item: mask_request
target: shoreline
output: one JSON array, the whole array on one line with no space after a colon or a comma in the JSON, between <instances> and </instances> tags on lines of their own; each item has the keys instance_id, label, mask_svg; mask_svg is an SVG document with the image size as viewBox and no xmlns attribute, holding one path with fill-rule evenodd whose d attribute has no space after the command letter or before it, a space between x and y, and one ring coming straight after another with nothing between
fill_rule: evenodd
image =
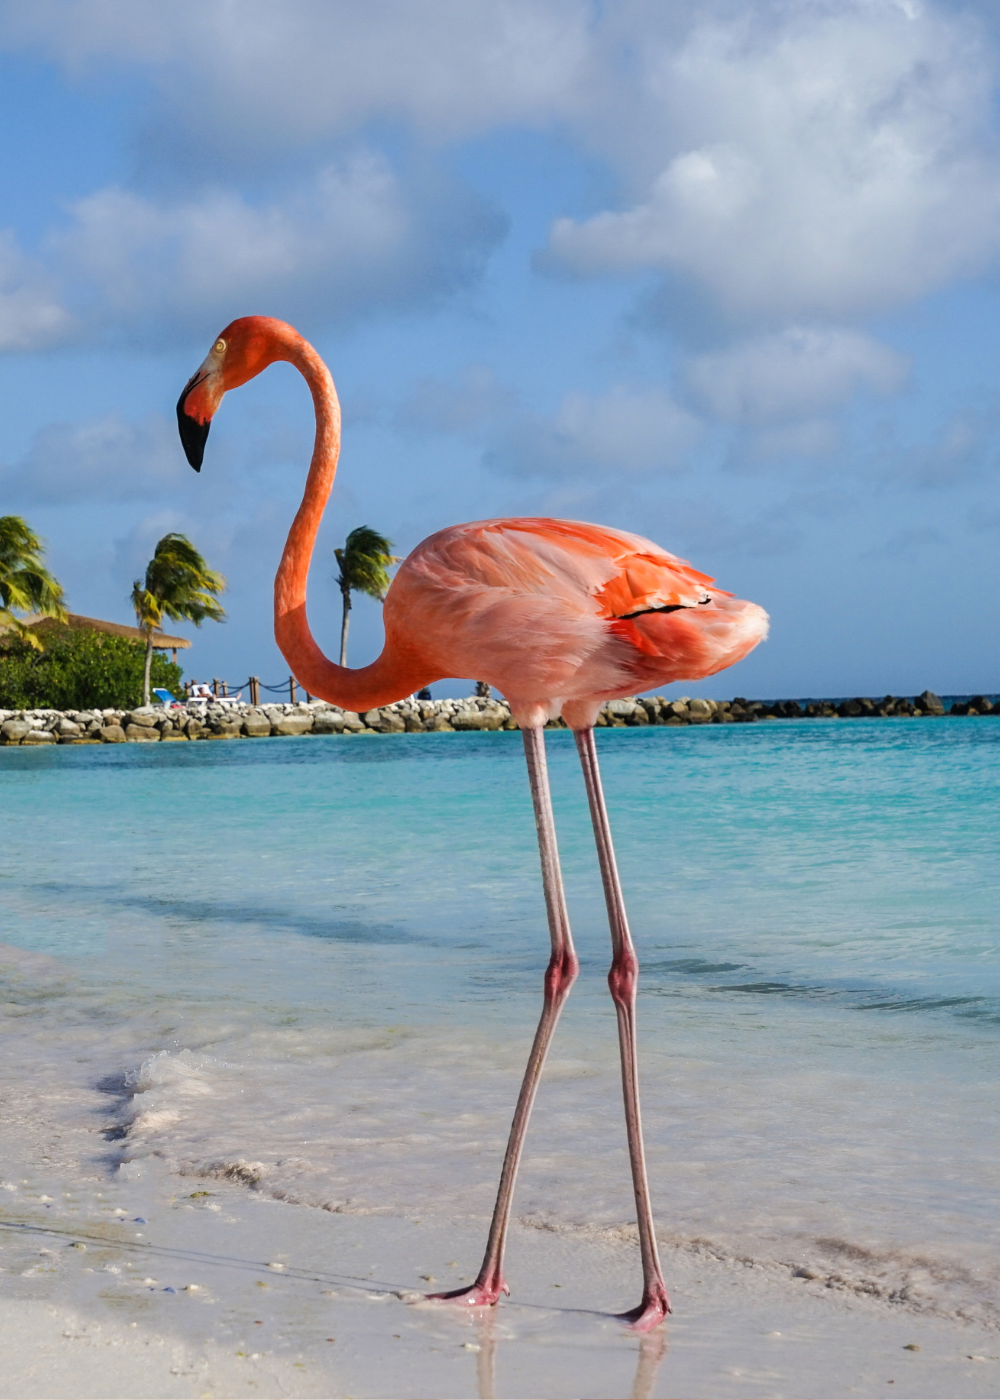
<instances>
[{"instance_id":1,"label":"shoreline","mask_svg":"<svg viewBox=\"0 0 1000 1400\"><path fill-rule=\"evenodd\" d=\"M242 701L190 702L172 710L159 705L131 709L73 710L0 710L0 746L179 741L319 735L514 730L517 726L504 699L470 697L462 699L418 700L412 698L359 714L319 701L253 706ZM688 697L669 699L662 696L617 699L604 704L596 727L675 727L704 724L752 723L780 719L923 718L1000 716L1000 702L983 695L946 705L938 696L926 690L918 697L855 697L838 701L749 701L740 696L727 702ZM566 728L564 720L549 721L548 728Z\"/></svg>"},{"instance_id":2,"label":"shoreline","mask_svg":"<svg viewBox=\"0 0 1000 1400\"><path fill-rule=\"evenodd\" d=\"M624 1329L612 1311L633 1300L636 1266L634 1241L566 1237L513 1222L508 1270L513 1296L492 1310L456 1311L421 1302L421 1291L452 1274L451 1260L479 1257L482 1222L340 1215L261 1198L223 1181L200 1183L158 1171L142 1182L104 1182L102 1194L40 1210L24 1187L0 1215L0 1240L9 1275L0 1302L5 1341L0 1397L291 1395L587 1396L596 1395L745 1397L875 1395L969 1398L996 1394L997 1333L970 1322L924 1314L908 1306L754 1268L751 1261L661 1242L675 1310L664 1326L641 1338ZM143 1237L122 1216L142 1215Z\"/></svg>"}]
</instances>

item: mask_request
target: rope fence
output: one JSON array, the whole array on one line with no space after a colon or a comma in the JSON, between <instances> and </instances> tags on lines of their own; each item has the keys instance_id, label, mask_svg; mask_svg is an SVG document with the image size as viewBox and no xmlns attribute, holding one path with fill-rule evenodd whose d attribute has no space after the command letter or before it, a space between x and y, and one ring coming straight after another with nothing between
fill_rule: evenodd
<instances>
[{"instance_id":1,"label":"rope fence","mask_svg":"<svg viewBox=\"0 0 1000 1400\"><path fill-rule=\"evenodd\" d=\"M285 681L273 686L261 682L258 677L250 675L245 681L238 684L228 682L219 678L213 678L211 685L211 698L231 699L230 691L239 696L245 688L249 690L249 703L255 706L260 704L260 690L275 694L287 693L290 704L297 704L299 687L294 677L290 675ZM192 682L184 684L190 698L209 699L207 683ZM313 699L308 692L303 691L307 704ZM191 692L196 686L200 694L192 697Z\"/></svg>"}]
</instances>

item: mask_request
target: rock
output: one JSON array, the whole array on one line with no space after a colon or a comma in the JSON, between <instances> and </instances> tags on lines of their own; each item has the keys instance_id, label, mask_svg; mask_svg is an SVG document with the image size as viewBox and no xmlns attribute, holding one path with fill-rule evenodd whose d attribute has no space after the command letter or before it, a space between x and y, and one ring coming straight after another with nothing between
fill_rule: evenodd
<instances>
[{"instance_id":1,"label":"rock","mask_svg":"<svg viewBox=\"0 0 1000 1400\"><path fill-rule=\"evenodd\" d=\"M357 734L363 732L365 728L360 718L360 716L353 712L345 711L343 715L345 733Z\"/></svg>"},{"instance_id":2,"label":"rock","mask_svg":"<svg viewBox=\"0 0 1000 1400\"><path fill-rule=\"evenodd\" d=\"M241 725L242 733L249 737L270 737L272 727L270 719L260 710L250 710L242 719Z\"/></svg>"},{"instance_id":3,"label":"rock","mask_svg":"<svg viewBox=\"0 0 1000 1400\"><path fill-rule=\"evenodd\" d=\"M473 710L460 710L452 716L451 727L457 731L480 731L487 728L486 717L479 709Z\"/></svg>"},{"instance_id":4,"label":"rock","mask_svg":"<svg viewBox=\"0 0 1000 1400\"><path fill-rule=\"evenodd\" d=\"M51 731L42 729L31 729L22 740L22 745L43 744L58 743L57 735Z\"/></svg>"},{"instance_id":5,"label":"rock","mask_svg":"<svg viewBox=\"0 0 1000 1400\"><path fill-rule=\"evenodd\" d=\"M187 742L188 738L187 734L176 729L171 726L170 728L161 730L161 742L170 741L178 741Z\"/></svg>"},{"instance_id":6,"label":"rock","mask_svg":"<svg viewBox=\"0 0 1000 1400\"><path fill-rule=\"evenodd\" d=\"M436 716L429 726L430 732L454 732L454 726L447 721L443 715Z\"/></svg>"},{"instance_id":7,"label":"rock","mask_svg":"<svg viewBox=\"0 0 1000 1400\"><path fill-rule=\"evenodd\" d=\"M9 719L0 726L0 735L4 744L20 744L30 731L30 726L27 721L16 719Z\"/></svg>"},{"instance_id":8,"label":"rock","mask_svg":"<svg viewBox=\"0 0 1000 1400\"><path fill-rule=\"evenodd\" d=\"M981 715L991 714L993 709L992 703L985 695L978 695L971 699L969 713L975 713Z\"/></svg>"},{"instance_id":9,"label":"rock","mask_svg":"<svg viewBox=\"0 0 1000 1400\"><path fill-rule=\"evenodd\" d=\"M205 731L205 727L200 719L192 715L188 720L185 732L188 739L192 740L204 737Z\"/></svg>"},{"instance_id":10,"label":"rock","mask_svg":"<svg viewBox=\"0 0 1000 1400\"><path fill-rule=\"evenodd\" d=\"M863 712L863 708L859 699L856 698L843 701L838 707L838 712L841 717L859 717Z\"/></svg>"},{"instance_id":11,"label":"rock","mask_svg":"<svg viewBox=\"0 0 1000 1400\"><path fill-rule=\"evenodd\" d=\"M127 742L160 742L160 735L158 727L130 722L125 726L124 734Z\"/></svg>"},{"instance_id":12,"label":"rock","mask_svg":"<svg viewBox=\"0 0 1000 1400\"><path fill-rule=\"evenodd\" d=\"M709 702L703 699L695 698L689 701L687 707L690 722L697 724L711 722L713 713Z\"/></svg>"},{"instance_id":13,"label":"rock","mask_svg":"<svg viewBox=\"0 0 1000 1400\"><path fill-rule=\"evenodd\" d=\"M124 717L126 728L130 725L147 728L157 727L158 720L162 718L162 711L156 712L151 709L142 709L128 713Z\"/></svg>"},{"instance_id":14,"label":"rock","mask_svg":"<svg viewBox=\"0 0 1000 1400\"><path fill-rule=\"evenodd\" d=\"M99 729L98 733L102 742L109 743L119 743L127 741L125 731L120 724L106 724Z\"/></svg>"},{"instance_id":15,"label":"rock","mask_svg":"<svg viewBox=\"0 0 1000 1400\"><path fill-rule=\"evenodd\" d=\"M400 733L405 732L406 725L404 719L394 710L383 708L381 714L381 718L377 725L371 726L383 733Z\"/></svg>"},{"instance_id":16,"label":"rock","mask_svg":"<svg viewBox=\"0 0 1000 1400\"><path fill-rule=\"evenodd\" d=\"M926 689L916 699L914 703L916 707L925 714L939 716L944 715L944 706L940 697Z\"/></svg>"},{"instance_id":17,"label":"rock","mask_svg":"<svg viewBox=\"0 0 1000 1400\"><path fill-rule=\"evenodd\" d=\"M279 735L292 736L301 735L311 731L314 723L314 716L310 713L293 713L276 716L272 722L272 733Z\"/></svg>"},{"instance_id":18,"label":"rock","mask_svg":"<svg viewBox=\"0 0 1000 1400\"><path fill-rule=\"evenodd\" d=\"M343 732L345 725L344 715L337 711L329 709L319 711L315 716L313 728L313 734L339 734Z\"/></svg>"},{"instance_id":19,"label":"rock","mask_svg":"<svg viewBox=\"0 0 1000 1400\"><path fill-rule=\"evenodd\" d=\"M55 731L61 736L75 736L81 734L81 726L70 719L62 718L55 727Z\"/></svg>"}]
</instances>

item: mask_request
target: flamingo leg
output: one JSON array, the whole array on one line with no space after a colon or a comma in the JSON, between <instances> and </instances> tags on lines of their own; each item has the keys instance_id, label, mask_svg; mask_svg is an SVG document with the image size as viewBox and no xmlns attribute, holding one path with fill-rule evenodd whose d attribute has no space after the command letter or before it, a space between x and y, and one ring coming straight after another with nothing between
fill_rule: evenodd
<instances>
[{"instance_id":1,"label":"flamingo leg","mask_svg":"<svg viewBox=\"0 0 1000 1400\"><path fill-rule=\"evenodd\" d=\"M638 979L638 961L629 928L600 777L593 727L575 731L575 738L581 762L595 836L610 925L613 956L608 981L617 1012L628 1145L636 1205L643 1274L643 1298L638 1307L623 1315L635 1330L644 1331L656 1326L671 1309L661 1272L648 1186L639 1098L636 1029L636 999Z\"/></svg>"},{"instance_id":2,"label":"flamingo leg","mask_svg":"<svg viewBox=\"0 0 1000 1400\"><path fill-rule=\"evenodd\" d=\"M523 1078L509 1136L484 1259L476 1281L471 1287L428 1296L432 1299L476 1307L496 1304L501 1293L510 1293L501 1271L515 1183L525 1134L548 1049L563 1006L580 968L572 940L562 881L548 779L543 729L527 728L522 731L537 830L546 907L552 951L544 980L543 1006Z\"/></svg>"}]
</instances>

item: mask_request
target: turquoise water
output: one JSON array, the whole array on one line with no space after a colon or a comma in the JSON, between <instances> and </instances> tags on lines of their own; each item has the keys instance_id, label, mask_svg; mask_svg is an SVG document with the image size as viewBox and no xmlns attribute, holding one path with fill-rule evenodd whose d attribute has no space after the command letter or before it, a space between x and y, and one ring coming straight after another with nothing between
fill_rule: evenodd
<instances>
[{"instance_id":1,"label":"turquoise water","mask_svg":"<svg viewBox=\"0 0 1000 1400\"><path fill-rule=\"evenodd\" d=\"M95 1085L120 1087L102 1100L108 1145L63 1169L138 1174L153 1153L177 1171L233 1174L276 1196L344 1210L488 1215L511 1107L538 1006L547 942L520 735L497 733L0 751L0 903L4 1031L17 1053L24 1101L65 1130L93 1119ZM1000 936L998 932L1000 719L777 722L753 726L601 731L597 740L639 959L643 1087L654 1195L664 1236L768 1262L840 1248L866 1251L885 1277L921 1266L942 1310L995 1307L997 1050L1000 1043ZM581 779L570 734L546 734L563 865L583 972L565 1013L532 1128L516 1210L550 1229L621 1228L632 1217L618 1093L614 1020L605 982L609 943Z\"/></svg>"}]
</instances>

